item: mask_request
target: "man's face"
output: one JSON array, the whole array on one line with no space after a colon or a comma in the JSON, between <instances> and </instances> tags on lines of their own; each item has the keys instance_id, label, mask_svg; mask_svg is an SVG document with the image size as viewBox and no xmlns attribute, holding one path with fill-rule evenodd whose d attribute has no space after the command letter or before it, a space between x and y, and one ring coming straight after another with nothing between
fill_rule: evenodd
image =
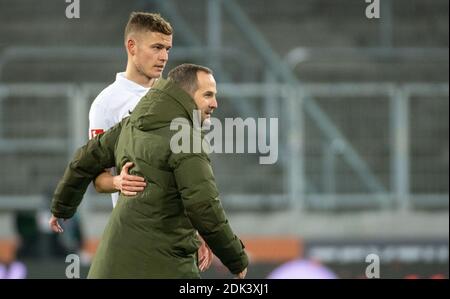
<instances>
[{"instance_id":1,"label":"man's face","mask_svg":"<svg viewBox=\"0 0 450 299\"><path fill-rule=\"evenodd\" d=\"M128 45L129 53L131 54L133 62L138 72L150 79L160 77L168 60L169 52L172 46L172 35L167 35L157 32L145 31L147 32L140 32L135 34L130 38L133 42L128 41Z\"/></svg>"},{"instance_id":2,"label":"man's face","mask_svg":"<svg viewBox=\"0 0 450 299\"><path fill-rule=\"evenodd\" d=\"M193 97L198 110L200 110L201 114L201 119L202 125L204 122L209 123L211 115L218 106L216 96L217 92L215 79L214 79L213 75L207 73L203 71L197 71L197 84L198 88L195 92Z\"/></svg>"}]
</instances>

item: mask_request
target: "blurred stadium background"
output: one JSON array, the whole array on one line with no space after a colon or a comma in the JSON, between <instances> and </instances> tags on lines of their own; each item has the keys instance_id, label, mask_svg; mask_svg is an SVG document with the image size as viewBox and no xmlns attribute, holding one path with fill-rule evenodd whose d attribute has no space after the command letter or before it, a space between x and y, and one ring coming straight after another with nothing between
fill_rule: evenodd
<instances>
[{"instance_id":1,"label":"blurred stadium background","mask_svg":"<svg viewBox=\"0 0 450 299\"><path fill-rule=\"evenodd\" d=\"M372 253L379 255L381 278L448 278L449 200L449 29L447 0L381 0L380 19L367 19L365 13L367 3L362 0L278 0L158 0L125 1L113 0L80 0L80 19L67 19L64 11L69 4L62 0L0 0L0 273L5 279L8 275L31 278L65 278L66 254L76 253L81 256L84 276L112 207L109 196L89 191L76 218L65 223L66 233L59 237L49 232L47 226L51 195L75 149L87 140L88 110L97 93L109 84L126 65L126 55L122 45L124 27L131 11L159 12L175 26L174 45L166 72L183 61L204 64L214 69L219 83L219 107L215 117L279 117L279 159L275 165L259 165L257 154L212 154L212 160L222 200L233 228L244 239L252 260L248 278L266 278L277 267L289 261L311 261L316 265L322 264L340 278L365 278L366 256ZM231 276L216 261L203 277L226 278Z\"/></svg>"}]
</instances>

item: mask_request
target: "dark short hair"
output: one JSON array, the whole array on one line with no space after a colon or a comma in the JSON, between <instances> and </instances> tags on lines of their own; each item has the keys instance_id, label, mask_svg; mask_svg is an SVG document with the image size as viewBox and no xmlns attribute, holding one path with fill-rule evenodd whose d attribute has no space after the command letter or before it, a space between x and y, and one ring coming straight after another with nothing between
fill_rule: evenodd
<instances>
[{"instance_id":1,"label":"dark short hair","mask_svg":"<svg viewBox=\"0 0 450 299\"><path fill-rule=\"evenodd\" d=\"M160 14L155 13L137 12L131 12L129 19L125 28L124 36L125 42L128 37L130 33L144 31L158 32L167 35L173 35L173 30L169 22L162 18Z\"/></svg>"},{"instance_id":2,"label":"dark short hair","mask_svg":"<svg viewBox=\"0 0 450 299\"><path fill-rule=\"evenodd\" d=\"M168 80L172 81L181 88L191 95L193 95L198 88L197 72L202 71L208 74L213 74L212 70L206 67L194 64L185 63L178 66L172 69L168 74Z\"/></svg>"}]
</instances>

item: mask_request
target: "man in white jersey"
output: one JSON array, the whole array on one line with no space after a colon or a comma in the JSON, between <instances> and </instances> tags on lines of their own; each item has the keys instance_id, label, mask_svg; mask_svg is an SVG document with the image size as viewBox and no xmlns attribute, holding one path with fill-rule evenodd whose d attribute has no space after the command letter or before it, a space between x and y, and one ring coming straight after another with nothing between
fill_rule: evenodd
<instances>
[{"instance_id":1,"label":"man in white jersey","mask_svg":"<svg viewBox=\"0 0 450 299\"><path fill-rule=\"evenodd\" d=\"M103 90L96 98L92 104L89 114L89 139L104 132L119 122L131 112L142 97L147 93L149 89L126 78L126 72L117 73L115 82ZM113 208L116 204L118 199L118 191L131 196L136 194L136 192L143 191L145 186L143 178L136 176L127 175L128 169L132 164L131 162L124 166L123 172L120 175L114 176L110 173L115 173L115 169L111 169L111 172L107 171L96 178L94 184L97 191L103 193L112 193Z\"/></svg>"},{"instance_id":2,"label":"man in white jersey","mask_svg":"<svg viewBox=\"0 0 450 299\"><path fill-rule=\"evenodd\" d=\"M126 70L116 75L116 80L99 94L92 104L89 114L89 137L92 138L104 132L119 122L133 110L139 101L149 90L156 80L160 77L167 62L169 51L172 46L172 38L173 30L170 24L158 14L132 12L125 29L125 46L128 58ZM115 176L108 170L98 176L94 182L95 189L102 193L111 193L114 207L118 199L118 190L125 195L132 196L143 190L146 184L143 178L136 176L128 175L128 169L134 165L130 162L125 164L120 174ZM198 252L199 269L204 272L210 265L212 261L212 252L203 240L199 237L203 243Z\"/></svg>"},{"instance_id":3,"label":"man in white jersey","mask_svg":"<svg viewBox=\"0 0 450 299\"><path fill-rule=\"evenodd\" d=\"M119 122L131 112L139 101L148 91L156 79L160 77L167 61L169 51L172 46L172 38L173 30L170 24L157 14L132 12L125 29L124 40L128 58L127 65L125 72L116 75L116 81L101 92L94 101L89 112L89 130L90 138L102 133ZM118 199L117 191L130 196L144 190L145 184L142 178L128 175L127 170L133 164L127 163L119 176L113 176L109 170L95 178L94 185L97 191L103 193L111 193L114 207Z\"/></svg>"}]
</instances>

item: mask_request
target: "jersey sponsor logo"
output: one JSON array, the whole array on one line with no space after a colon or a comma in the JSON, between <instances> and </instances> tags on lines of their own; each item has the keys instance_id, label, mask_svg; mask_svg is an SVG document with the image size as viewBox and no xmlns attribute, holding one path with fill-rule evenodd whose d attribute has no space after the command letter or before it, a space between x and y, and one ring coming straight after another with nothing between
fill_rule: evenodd
<instances>
[{"instance_id":1,"label":"jersey sponsor logo","mask_svg":"<svg viewBox=\"0 0 450 299\"><path fill-rule=\"evenodd\" d=\"M105 132L104 131L103 129L91 129L90 132L90 139L91 139Z\"/></svg>"}]
</instances>

